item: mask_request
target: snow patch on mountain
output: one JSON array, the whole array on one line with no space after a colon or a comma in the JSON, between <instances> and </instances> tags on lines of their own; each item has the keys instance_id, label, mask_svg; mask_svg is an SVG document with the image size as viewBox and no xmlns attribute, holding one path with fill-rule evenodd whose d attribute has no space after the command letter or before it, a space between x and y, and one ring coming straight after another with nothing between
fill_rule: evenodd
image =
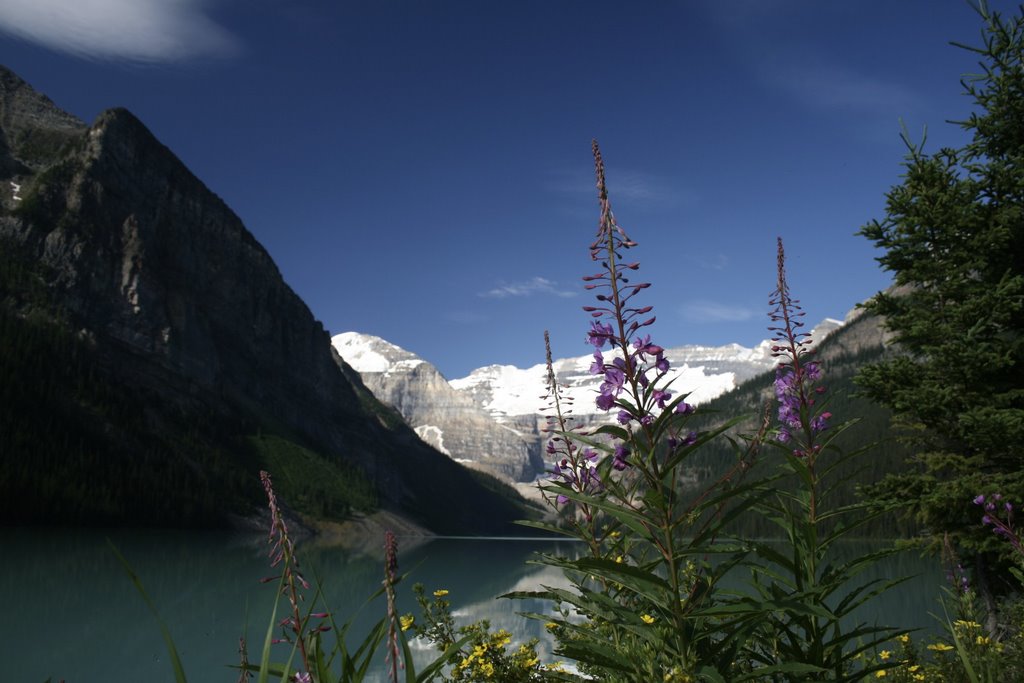
<instances>
[{"instance_id":1,"label":"snow patch on mountain","mask_svg":"<svg viewBox=\"0 0 1024 683\"><path fill-rule=\"evenodd\" d=\"M346 332L333 336L332 345L347 363L359 373L375 373L402 372L410 370L425 362L414 354L381 338L354 332Z\"/></svg>"},{"instance_id":2,"label":"snow patch on mountain","mask_svg":"<svg viewBox=\"0 0 1024 683\"><path fill-rule=\"evenodd\" d=\"M443 431L440 427L433 425L419 425L414 428L415 433L425 442L429 444L439 451L450 457L452 456L451 452L444 446L444 438Z\"/></svg>"}]
</instances>

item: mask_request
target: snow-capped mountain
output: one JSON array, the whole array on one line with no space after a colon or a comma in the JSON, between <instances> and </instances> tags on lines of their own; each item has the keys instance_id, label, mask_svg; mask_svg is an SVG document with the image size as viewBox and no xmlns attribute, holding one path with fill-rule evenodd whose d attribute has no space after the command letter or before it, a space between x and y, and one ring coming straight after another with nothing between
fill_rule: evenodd
<instances>
[{"instance_id":1,"label":"snow-capped mountain","mask_svg":"<svg viewBox=\"0 0 1024 683\"><path fill-rule=\"evenodd\" d=\"M714 347L694 345L680 346L666 349L665 356L671 364L667 379L672 381L672 392L689 392L688 403L699 404L721 395L746 380L774 367L776 361L771 354L772 341L766 339L753 348L732 344ZM526 369L505 365L494 365L474 370L469 376L449 382L454 388L472 397L473 401L500 422L519 422L518 417L537 414L542 406L539 397L545 391L546 366L542 363ZM593 402L604 377L588 372L594 359L591 355L553 361L556 379L564 388L564 394L574 399L574 413L578 416L604 415ZM811 338L816 344L844 324L841 320L825 319L811 331Z\"/></svg>"},{"instance_id":2,"label":"snow-capped mountain","mask_svg":"<svg viewBox=\"0 0 1024 683\"><path fill-rule=\"evenodd\" d=\"M542 452L545 417L541 412L546 385L546 366L542 363L524 369L509 365L492 365L475 370L466 377L448 382L434 366L412 353L377 337L347 331L332 338L332 344L343 359L357 371L376 398L395 408L424 440L459 462L490 472L509 482L527 481L544 470ZM750 348L735 343L716 347L689 345L666 349L672 392L689 392L688 403L697 404L710 400L774 366L770 339ZM608 414L597 409L594 400L603 377L590 374L592 354L552 362L556 377L565 394L574 399L574 417L584 424L608 420ZM844 324L840 320L826 319L811 331L811 338L817 343Z\"/></svg>"},{"instance_id":3,"label":"snow-capped mountain","mask_svg":"<svg viewBox=\"0 0 1024 683\"><path fill-rule=\"evenodd\" d=\"M452 388L435 367L412 353L378 337L351 332L333 336L332 344L341 357L359 373L365 385L382 402L396 409L422 439L450 457L468 466L485 471L509 482L531 480L537 470L543 467L540 455L540 438L534 427L521 432L509 425L500 424L473 402L471 397Z\"/></svg>"}]
</instances>

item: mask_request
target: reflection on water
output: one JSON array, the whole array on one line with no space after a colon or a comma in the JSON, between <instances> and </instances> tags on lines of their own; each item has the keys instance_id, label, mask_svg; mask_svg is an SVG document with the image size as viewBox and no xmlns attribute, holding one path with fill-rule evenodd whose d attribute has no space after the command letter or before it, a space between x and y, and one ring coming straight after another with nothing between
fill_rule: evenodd
<instances>
[{"instance_id":1,"label":"reflection on water","mask_svg":"<svg viewBox=\"0 0 1024 683\"><path fill-rule=\"evenodd\" d=\"M191 683L234 681L239 635L246 632L250 643L261 643L273 604L274 584L258 583L269 572L263 544L211 532L1 529L5 560L0 575L0 588L6 602L0 622L0 654L8 680L31 683L64 678L70 683L168 681L174 680L159 628L105 542L108 535L132 565L171 630ZM400 572L412 571L408 585L398 586L400 612L416 612L410 584L423 582L428 592L444 587L461 624L481 619L513 633L518 641L538 637L545 660L550 661L550 646L542 623L519 616L520 611L545 612L545 604L495 599L498 594L565 583L559 571L526 563L537 550L571 555L579 547L563 542L439 539L399 552ZM326 602L340 624L359 611L352 634L358 640L385 613L382 599L363 607L367 597L379 587L384 572L378 547L365 551L308 545L298 549L307 578L320 577ZM928 613L940 611L937 600L943 575L936 563L905 552L865 572L865 578L919 575L916 579L889 593L873 614L860 615L865 620L934 629L935 623ZM850 554L866 552L870 545L850 545ZM427 662L433 653L422 651L416 657Z\"/></svg>"}]
</instances>

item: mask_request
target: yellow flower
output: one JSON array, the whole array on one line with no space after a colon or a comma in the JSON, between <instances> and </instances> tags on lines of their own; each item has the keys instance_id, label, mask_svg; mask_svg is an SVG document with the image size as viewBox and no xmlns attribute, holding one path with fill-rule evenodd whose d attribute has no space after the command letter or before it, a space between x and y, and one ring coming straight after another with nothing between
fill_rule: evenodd
<instances>
[{"instance_id":1,"label":"yellow flower","mask_svg":"<svg viewBox=\"0 0 1024 683\"><path fill-rule=\"evenodd\" d=\"M615 562L618 563L623 563L623 557L620 555L616 557Z\"/></svg>"},{"instance_id":2,"label":"yellow flower","mask_svg":"<svg viewBox=\"0 0 1024 683\"><path fill-rule=\"evenodd\" d=\"M967 629L980 629L981 625L977 622L973 621L959 620L954 621L954 626L955 626Z\"/></svg>"},{"instance_id":3,"label":"yellow flower","mask_svg":"<svg viewBox=\"0 0 1024 683\"><path fill-rule=\"evenodd\" d=\"M976 638L976 644L980 646L984 646L990 644L990 639L991 638L979 635Z\"/></svg>"},{"instance_id":4,"label":"yellow flower","mask_svg":"<svg viewBox=\"0 0 1024 683\"><path fill-rule=\"evenodd\" d=\"M905 644L909 643L910 639L910 638L909 634L902 634L898 636L897 635L897 639L900 643Z\"/></svg>"},{"instance_id":5,"label":"yellow flower","mask_svg":"<svg viewBox=\"0 0 1024 683\"><path fill-rule=\"evenodd\" d=\"M408 614L400 617L400 625L402 631L406 631L414 624L415 618L412 614Z\"/></svg>"},{"instance_id":6,"label":"yellow flower","mask_svg":"<svg viewBox=\"0 0 1024 683\"><path fill-rule=\"evenodd\" d=\"M478 669L486 678L490 678L494 673L494 667L492 663L487 661L481 663L478 667Z\"/></svg>"},{"instance_id":7,"label":"yellow flower","mask_svg":"<svg viewBox=\"0 0 1024 683\"><path fill-rule=\"evenodd\" d=\"M937 644L928 645L927 649L939 652L949 651L954 649L953 646L943 643L935 643Z\"/></svg>"},{"instance_id":8,"label":"yellow flower","mask_svg":"<svg viewBox=\"0 0 1024 683\"><path fill-rule=\"evenodd\" d=\"M913 680L918 681L925 681L926 678L924 673L918 673L913 675Z\"/></svg>"},{"instance_id":9,"label":"yellow flower","mask_svg":"<svg viewBox=\"0 0 1024 683\"><path fill-rule=\"evenodd\" d=\"M656 619L648 614L644 614L641 616L641 620L645 623L649 625L654 623Z\"/></svg>"},{"instance_id":10,"label":"yellow flower","mask_svg":"<svg viewBox=\"0 0 1024 683\"><path fill-rule=\"evenodd\" d=\"M558 624L554 622L548 622L545 624L545 628L550 631L556 629L558 626Z\"/></svg>"},{"instance_id":11,"label":"yellow flower","mask_svg":"<svg viewBox=\"0 0 1024 683\"><path fill-rule=\"evenodd\" d=\"M908 667L908 671L912 673L916 672L920 667L920 665L916 664L913 665Z\"/></svg>"},{"instance_id":12,"label":"yellow flower","mask_svg":"<svg viewBox=\"0 0 1024 683\"><path fill-rule=\"evenodd\" d=\"M891 652L887 650L882 650L879 654L880 659L884 661L889 659L891 655Z\"/></svg>"},{"instance_id":13,"label":"yellow flower","mask_svg":"<svg viewBox=\"0 0 1024 683\"><path fill-rule=\"evenodd\" d=\"M877 670L875 674L876 678L882 678L887 676L887 674L886 670Z\"/></svg>"},{"instance_id":14,"label":"yellow flower","mask_svg":"<svg viewBox=\"0 0 1024 683\"><path fill-rule=\"evenodd\" d=\"M449 594L449 590L445 589L434 590L433 595L436 597L443 597Z\"/></svg>"}]
</instances>

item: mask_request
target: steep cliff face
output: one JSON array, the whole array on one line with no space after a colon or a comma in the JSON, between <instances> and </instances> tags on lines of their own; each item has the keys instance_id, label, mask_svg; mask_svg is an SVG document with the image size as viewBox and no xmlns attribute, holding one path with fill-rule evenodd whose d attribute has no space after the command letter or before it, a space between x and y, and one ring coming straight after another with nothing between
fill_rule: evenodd
<instances>
[{"instance_id":1,"label":"steep cliff face","mask_svg":"<svg viewBox=\"0 0 1024 683\"><path fill-rule=\"evenodd\" d=\"M508 482L529 481L543 468L536 425L528 425L525 433L507 424L499 424L467 395L454 389L434 366L408 351L377 337L349 332L334 336L331 343L344 360L359 372L364 383L380 401L396 409L423 440L460 463L494 475Z\"/></svg>"},{"instance_id":2,"label":"steep cliff face","mask_svg":"<svg viewBox=\"0 0 1024 683\"><path fill-rule=\"evenodd\" d=\"M89 350L88 370L113 391L144 406L145 435L161 434L161 443L177 442L180 424L209 423L193 440L198 450L228 451L218 477L236 479L266 464L266 444L245 448L246 437L270 433L299 445L333 475L366 477L382 505L407 513L435 528L465 531L486 530L473 506L494 507L498 528L518 514L513 505L497 500L466 471L421 442L362 387L356 375L332 352L326 331L283 280L272 259L231 210L198 179L130 113L122 109L107 110L88 128L59 110L6 69L0 68L0 241L13 272L30 275L6 278L0 297L11 326L42 316L72 332L76 344ZM134 457L116 417L102 416L110 447L127 459ZM165 458L183 457L200 478L206 476L203 454L169 445ZM445 520L434 508L458 494L470 509ZM87 401L72 398L81 410Z\"/></svg>"},{"instance_id":3,"label":"steep cliff face","mask_svg":"<svg viewBox=\"0 0 1024 683\"><path fill-rule=\"evenodd\" d=\"M103 339L106 354L132 366L124 369L141 382L188 391L211 392L226 399L267 409L286 423L318 438L331 438L331 423L314 419L332 402L342 412L355 410L359 401L324 348L330 337L283 280L271 258L230 209L204 185L128 111L117 109L104 112L82 136L74 150L34 182L23 178L23 205L3 232L14 237L53 274L47 284L86 333Z\"/></svg>"}]
</instances>

